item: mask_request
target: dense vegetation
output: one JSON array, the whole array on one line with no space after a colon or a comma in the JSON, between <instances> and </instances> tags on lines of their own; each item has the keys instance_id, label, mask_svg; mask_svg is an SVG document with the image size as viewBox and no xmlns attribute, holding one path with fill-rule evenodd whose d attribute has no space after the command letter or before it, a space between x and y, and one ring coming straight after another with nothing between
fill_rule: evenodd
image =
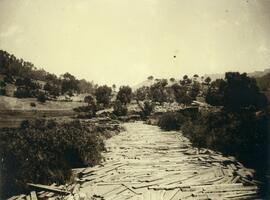
<instances>
[{"instance_id":1,"label":"dense vegetation","mask_svg":"<svg viewBox=\"0 0 270 200\"><path fill-rule=\"evenodd\" d=\"M26 189L26 183L30 182L35 183L51 184L52 183L64 183L72 178L71 175L71 168L96 165L101 159L101 151L104 150L104 146L103 141L97 132L89 127L84 125L78 121L74 121L69 123L59 124L52 120L47 121L43 120L36 120L32 122L24 121L19 129L13 129L9 128L1 130L0 141L0 153L1 163L0 167L1 181L1 190L0 194L7 195Z\"/></svg>"},{"instance_id":2,"label":"dense vegetation","mask_svg":"<svg viewBox=\"0 0 270 200\"><path fill-rule=\"evenodd\" d=\"M220 151L226 154L235 156L240 160L249 166L258 169L258 173L265 174L268 166L268 143L269 117L267 109L268 104L265 96L260 91L256 83L255 79L249 77L244 73L226 73L225 79L220 79L211 83L206 94L206 101L215 107L202 108L195 117L186 116L176 112L166 113L160 117L158 125L165 130L177 130L181 129L184 135L188 137L195 146L209 148Z\"/></svg>"}]
</instances>

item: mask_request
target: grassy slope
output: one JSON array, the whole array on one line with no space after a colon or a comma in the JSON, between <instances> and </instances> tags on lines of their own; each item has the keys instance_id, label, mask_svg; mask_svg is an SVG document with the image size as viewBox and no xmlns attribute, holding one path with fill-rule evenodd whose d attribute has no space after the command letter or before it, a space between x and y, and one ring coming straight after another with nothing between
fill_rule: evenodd
<instances>
[{"instance_id":1,"label":"grassy slope","mask_svg":"<svg viewBox=\"0 0 270 200\"><path fill-rule=\"evenodd\" d=\"M20 99L12 97L0 96L0 128L5 127L18 127L22 120L28 119L51 118L57 118L60 120L65 120L70 117L77 114L72 109L79 106L85 105L85 103L79 102L74 102L52 101L48 101L44 103L37 102L36 99L31 98L25 99ZM29 103L34 102L36 105L36 107L31 107Z\"/></svg>"},{"instance_id":2,"label":"grassy slope","mask_svg":"<svg viewBox=\"0 0 270 200\"><path fill-rule=\"evenodd\" d=\"M85 103L79 102L72 102L54 101L47 101L46 103L42 103L35 101L37 100L32 98L20 99L12 97L0 96L0 110L71 110L76 107L80 106L85 105ZM36 104L36 107L32 107L31 108L30 103L33 102Z\"/></svg>"}]
</instances>

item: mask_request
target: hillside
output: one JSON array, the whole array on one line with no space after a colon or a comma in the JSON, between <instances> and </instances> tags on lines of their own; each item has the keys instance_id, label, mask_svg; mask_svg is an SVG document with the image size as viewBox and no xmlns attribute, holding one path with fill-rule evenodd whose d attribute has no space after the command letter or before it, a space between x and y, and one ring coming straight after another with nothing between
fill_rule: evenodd
<instances>
[{"instance_id":1,"label":"hillside","mask_svg":"<svg viewBox=\"0 0 270 200\"><path fill-rule=\"evenodd\" d=\"M92 94L97 86L93 82L89 82L84 79L79 80L76 77L69 73L65 73L60 76L56 76L55 74L48 72L41 68L37 68L35 65L30 62L17 58L13 55L5 51L0 50L0 95L22 98L33 98L37 97L41 94L46 94L47 97L51 98L55 98L61 94L67 94L71 96L74 94L90 93Z\"/></svg>"},{"instance_id":2,"label":"hillside","mask_svg":"<svg viewBox=\"0 0 270 200\"><path fill-rule=\"evenodd\" d=\"M80 102L74 102L54 101L48 101L45 103L41 103L36 101L36 99L32 98L25 98L21 99L13 97L0 96L0 110L72 110L73 108L81 106L87 104ZM33 102L34 102L36 106L34 107L33 108L30 104Z\"/></svg>"}]
</instances>

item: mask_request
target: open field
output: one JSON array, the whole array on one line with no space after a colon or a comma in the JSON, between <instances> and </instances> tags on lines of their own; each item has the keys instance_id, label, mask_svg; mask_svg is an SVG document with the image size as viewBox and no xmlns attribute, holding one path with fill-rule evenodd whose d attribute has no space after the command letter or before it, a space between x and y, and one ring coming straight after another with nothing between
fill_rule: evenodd
<instances>
[{"instance_id":1,"label":"open field","mask_svg":"<svg viewBox=\"0 0 270 200\"><path fill-rule=\"evenodd\" d=\"M0 128L7 127L18 127L23 120L27 120L43 118L57 118L61 117L62 121L64 118L62 117L70 117L76 114L72 109L79 106L85 105L85 103L79 102L75 102L53 101L48 101L44 103L37 102L36 99L29 98L27 99L21 99L10 97L0 96ZM33 102L37 105L35 107L31 107L29 103Z\"/></svg>"}]
</instances>

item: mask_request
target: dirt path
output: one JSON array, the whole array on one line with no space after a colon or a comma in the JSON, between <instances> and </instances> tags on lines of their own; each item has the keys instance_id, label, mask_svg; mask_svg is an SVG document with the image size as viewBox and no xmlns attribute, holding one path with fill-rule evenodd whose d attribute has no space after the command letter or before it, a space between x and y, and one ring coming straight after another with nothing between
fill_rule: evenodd
<instances>
[{"instance_id":1,"label":"dirt path","mask_svg":"<svg viewBox=\"0 0 270 200\"><path fill-rule=\"evenodd\" d=\"M108 152L103 154L106 160L102 166L77 170L81 175L78 181L80 184L80 191L90 197L94 195L96 199L117 200L133 199L154 200L198 199L241 199L254 198L257 192L257 188L252 179L252 171L245 168L231 157L224 157L220 154L209 150L203 149L199 151L191 146L190 142L178 132L163 132L157 127L143 124L141 121L134 123L124 123L126 131L119 134L106 141L106 145Z\"/></svg>"}]
</instances>

